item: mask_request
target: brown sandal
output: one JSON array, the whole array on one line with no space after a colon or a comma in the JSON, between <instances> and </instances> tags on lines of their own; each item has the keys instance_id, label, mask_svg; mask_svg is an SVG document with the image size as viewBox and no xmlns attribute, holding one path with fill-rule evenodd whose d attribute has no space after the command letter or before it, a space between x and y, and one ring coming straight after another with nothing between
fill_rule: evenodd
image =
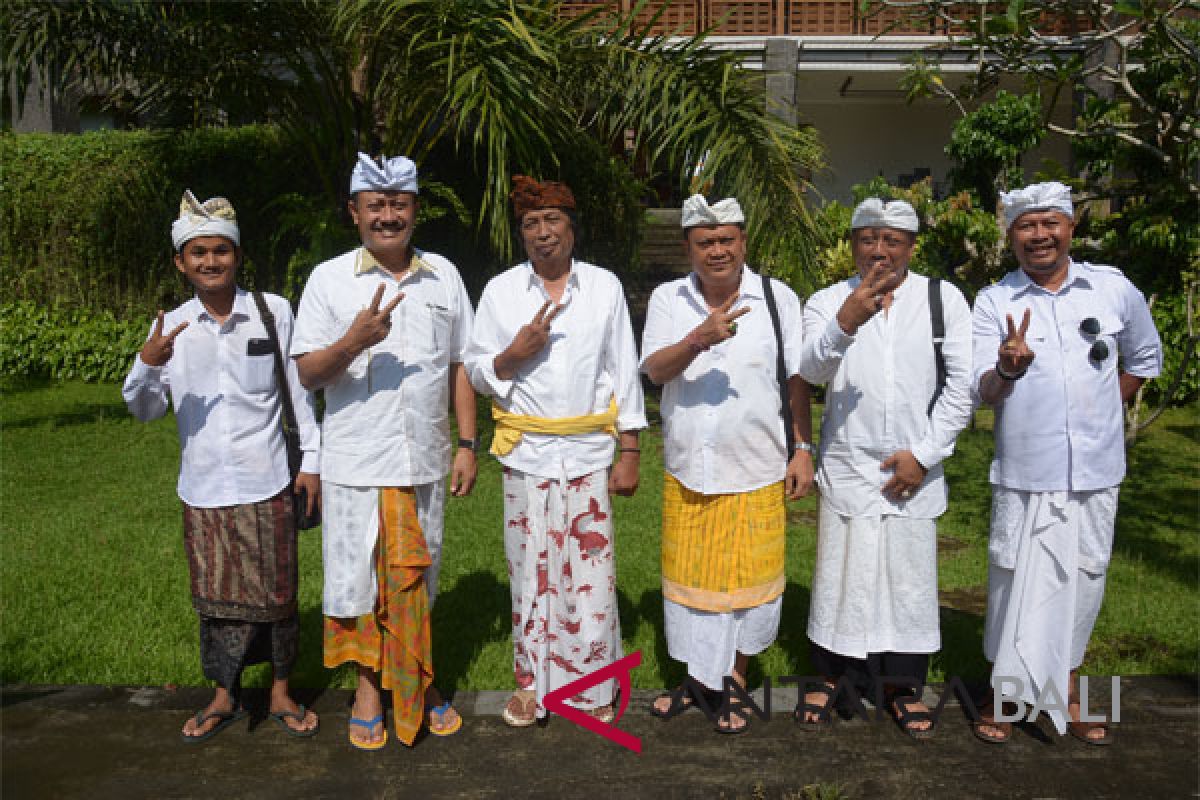
<instances>
[{"instance_id":1,"label":"brown sandal","mask_svg":"<svg viewBox=\"0 0 1200 800\"><path fill-rule=\"evenodd\" d=\"M502 718L510 727L522 728L534 725L537 719L537 704L535 692L528 690L517 690L511 697L502 712Z\"/></svg>"},{"instance_id":2,"label":"brown sandal","mask_svg":"<svg viewBox=\"0 0 1200 800\"><path fill-rule=\"evenodd\" d=\"M996 721L994 717L994 707L990 704L980 710L981 721L971 723L972 732L978 740L991 744L1005 744L1010 740L1012 733L1012 723ZM996 729L1001 733L997 736L985 733L982 729L986 726Z\"/></svg>"},{"instance_id":3,"label":"brown sandal","mask_svg":"<svg viewBox=\"0 0 1200 800\"><path fill-rule=\"evenodd\" d=\"M1077 739L1093 746L1104 746L1111 745L1114 740L1114 735L1107 721L1068 721L1068 733ZM1087 734L1094 730L1103 730L1103 736L1097 737L1092 737Z\"/></svg>"}]
</instances>

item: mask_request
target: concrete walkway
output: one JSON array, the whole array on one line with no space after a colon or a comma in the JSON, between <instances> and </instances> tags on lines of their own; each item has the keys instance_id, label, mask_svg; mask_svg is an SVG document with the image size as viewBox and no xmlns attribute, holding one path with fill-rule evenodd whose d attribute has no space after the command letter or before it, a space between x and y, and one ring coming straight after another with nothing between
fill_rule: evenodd
<instances>
[{"instance_id":1,"label":"concrete walkway","mask_svg":"<svg viewBox=\"0 0 1200 800\"><path fill-rule=\"evenodd\" d=\"M1045 722L1020 727L1007 746L988 745L972 738L958 703L949 704L932 741L907 740L891 721L842 721L825 733L802 732L789 719L796 691L773 691L770 722L755 721L747 735L724 736L714 733L697 710L665 723L644 710L654 692L638 691L619 727L642 740L643 753L637 755L555 716L545 727L511 731L497 715L506 692L460 693L454 702L467 719L460 734L444 739L424 736L411 750L393 741L376 753L357 752L345 741L350 692L298 693L321 714L322 730L313 740L293 739L260 714L201 745L182 745L178 732L185 718L208 701L208 691L142 688L7 686L0 688L3 798L400 798L478 797L571 798L809 798L804 787L836 784L846 798L1200 798L1198 767L1200 719L1196 678L1134 677L1121 681L1121 720L1113 747L1090 747L1069 737L1058 738ZM1094 679L1092 708L1109 709L1108 681ZM254 709L266 697L247 691L247 705Z\"/></svg>"}]
</instances>

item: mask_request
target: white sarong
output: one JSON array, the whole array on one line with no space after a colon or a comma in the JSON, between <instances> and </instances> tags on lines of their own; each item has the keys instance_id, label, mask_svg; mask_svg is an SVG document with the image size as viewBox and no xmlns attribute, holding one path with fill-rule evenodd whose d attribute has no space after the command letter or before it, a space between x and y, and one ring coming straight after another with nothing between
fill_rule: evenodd
<instances>
[{"instance_id":1,"label":"white sarong","mask_svg":"<svg viewBox=\"0 0 1200 800\"><path fill-rule=\"evenodd\" d=\"M1059 491L1031 492L994 486L989 555L989 595L984 637L985 656L993 662L992 685L1014 695L1015 684L1010 680L999 686L1000 678L1020 680L1020 699L1029 705L1040 699L1065 705L1070 690L1069 673L1080 665L1103 599L1105 573L1111 551L1119 488L1082 492ZM1060 735L1066 732L1068 718L1059 709L1046 710Z\"/></svg>"},{"instance_id":2,"label":"white sarong","mask_svg":"<svg viewBox=\"0 0 1200 800\"><path fill-rule=\"evenodd\" d=\"M849 517L840 515L822 502L820 508L817 550L807 633L811 642L840 655L863 660L870 652L931 653L941 648L938 606L936 520L895 516Z\"/></svg>"},{"instance_id":3,"label":"white sarong","mask_svg":"<svg viewBox=\"0 0 1200 800\"><path fill-rule=\"evenodd\" d=\"M341 618L359 617L375 611L378 588L374 554L379 528L379 487L348 486L322 480L322 553L324 576L322 611L325 616ZM436 595L444 528L445 480L414 486L418 520L424 533L432 564L426 569L425 578L431 609Z\"/></svg>"},{"instance_id":4,"label":"white sarong","mask_svg":"<svg viewBox=\"0 0 1200 800\"><path fill-rule=\"evenodd\" d=\"M731 612L714 612L698 610L664 599L665 631L669 654L673 659L687 664L689 675L710 689L721 691L724 687L723 678L732 675L736 654L756 655L764 651L775 641L780 623L783 599L781 595L764 604Z\"/></svg>"}]
</instances>

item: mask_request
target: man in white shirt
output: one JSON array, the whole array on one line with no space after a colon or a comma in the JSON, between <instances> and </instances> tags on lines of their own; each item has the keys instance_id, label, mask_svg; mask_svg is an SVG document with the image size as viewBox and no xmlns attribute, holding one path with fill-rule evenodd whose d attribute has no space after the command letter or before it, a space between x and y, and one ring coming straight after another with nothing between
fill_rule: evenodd
<instances>
[{"instance_id":1,"label":"man in white shirt","mask_svg":"<svg viewBox=\"0 0 1200 800\"><path fill-rule=\"evenodd\" d=\"M1073 261L1069 252L1074 223L1070 189L1059 182L1033 185L1001 195L1010 242L1020 268L978 294L974 310L974 382L982 402L995 406L995 456L990 469L993 497L989 552L989 596L984 638L985 655L993 663L992 686L1029 704L1039 699L1060 735L1067 732L1091 745L1109 744L1113 738L1106 722L1080 719L1077 673L1101 605L1114 534L1119 485L1125 473L1123 408L1145 380L1160 374L1162 347L1144 296L1115 267ZM1011 722L995 720L995 707L988 707L973 731L986 742L1005 742L1011 737Z\"/></svg>"},{"instance_id":2,"label":"man in white shirt","mask_svg":"<svg viewBox=\"0 0 1200 800\"><path fill-rule=\"evenodd\" d=\"M663 388L664 462L662 557L665 628L670 656L688 665L689 684L657 698L650 711L666 719L693 705L699 693L711 710L728 677L744 688L749 657L767 649L777 636L782 606L786 521L785 495L794 500L811 490L813 473L808 385L797 375L802 341L800 298L785 284L757 274L746 265L745 218L736 198L711 204L698 194L686 199L682 212L684 246L693 269L691 275L659 286L651 296L644 333L642 371ZM737 712L719 716L715 729L725 734L747 731L750 717ZM779 365L783 365L795 445L788 451ZM778 316L780 335L772 319Z\"/></svg>"},{"instance_id":3,"label":"man in white shirt","mask_svg":"<svg viewBox=\"0 0 1200 800\"><path fill-rule=\"evenodd\" d=\"M287 364L285 386L278 385L272 341L254 300L235 283L242 256L235 211L225 198L212 198L201 205L188 190L172 230L175 265L195 289L195 297L167 314L161 311L123 386L123 396L132 414L144 422L164 416L171 396L182 450L177 492L183 503L184 535L194 607L199 615L201 660L205 677L218 683L213 701L184 725L181 736L186 743L203 742L245 716L240 697L242 671L248 664L271 662L270 718L294 736L305 737L317 733L318 717L289 697L288 677L298 655L297 546L292 481L282 429L282 392L289 392L296 415L303 458L294 488L307 494L310 512L319 501L319 436L309 395L300 384L294 366ZM279 296L264 294L282 349L291 339L293 317L289 303Z\"/></svg>"},{"instance_id":4,"label":"man in white shirt","mask_svg":"<svg viewBox=\"0 0 1200 800\"><path fill-rule=\"evenodd\" d=\"M646 424L634 340L624 294L619 280L607 270L573 258L576 225L574 196L565 184L515 176L512 198L517 225L529 260L490 280L482 296L466 364L473 384L492 399L497 432L491 450L504 466L505 544L511 591L516 691L502 714L510 726L526 727L545 715L544 695L621 657L621 643L615 585L614 530L609 493L631 496L638 486L638 433ZM571 703L605 722L613 720L614 680L609 679L572 698ZM614 465L614 440L619 440L621 454Z\"/></svg>"},{"instance_id":5,"label":"man in white shirt","mask_svg":"<svg viewBox=\"0 0 1200 800\"><path fill-rule=\"evenodd\" d=\"M916 213L908 203L869 198L857 206L852 217L851 245L859 275L813 294L805 308L801 375L813 384L827 384L817 480L821 492L817 552L808 625L812 662L826 682L807 693L796 719L806 731L830 724L834 684L844 676L858 691L883 703L905 733L917 739L932 736L932 720L920 697L931 654L940 648L937 584L936 519L946 510L947 490L941 466L970 417L971 322L968 305L955 286L908 271L919 227Z\"/></svg>"},{"instance_id":6,"label":"man in white shirt","mask_svg":"<svg viewBox=\"0 0 1200 800\"><path fill-rule=\"evenodd\" d=\"M451 735L463 721L434 688L428 618L436 589L441 550L447 472L452 496L467 496L475 481L475 397L462 365L474 315L460 274L449 260L410 245L418 206L417 171L405 156L377 161L361 153L351 178L349 209L364 246L315 267L301 299L291 352L306 387L325 390L326 409L323 424L324 666L355 662L359 677L348 737L355 747L374 751L387 742L380 688L392 690L396 736L410 746L424 723L434 735ZM452 460L448 410L453 405L460 438Z\"/></svg>"}]
</instances>

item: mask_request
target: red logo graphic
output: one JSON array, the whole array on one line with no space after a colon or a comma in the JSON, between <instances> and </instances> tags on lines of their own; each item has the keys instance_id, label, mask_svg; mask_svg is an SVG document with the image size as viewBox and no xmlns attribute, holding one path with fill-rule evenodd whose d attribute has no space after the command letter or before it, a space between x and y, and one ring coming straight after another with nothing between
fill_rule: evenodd
<instances>
[{"instance_id":1,"label":"red logo graphic","mask_svg":"<svg viewBox=\"0 0 1200 800\"><path fill-rule=\"evenodd\" d=\"M542 704L548 712L556 713L576 724L636 753L641 753L641 739L614 727L628 707L631 689L630 671L641 664L642 659L640 650L621 658L615 662L585 675L545 695ZM615 718L612 723L604 723L585 712L567 705L566 700L602 682L615 677L618 681L620 702Z\"/></svg>"}]
</instances>

